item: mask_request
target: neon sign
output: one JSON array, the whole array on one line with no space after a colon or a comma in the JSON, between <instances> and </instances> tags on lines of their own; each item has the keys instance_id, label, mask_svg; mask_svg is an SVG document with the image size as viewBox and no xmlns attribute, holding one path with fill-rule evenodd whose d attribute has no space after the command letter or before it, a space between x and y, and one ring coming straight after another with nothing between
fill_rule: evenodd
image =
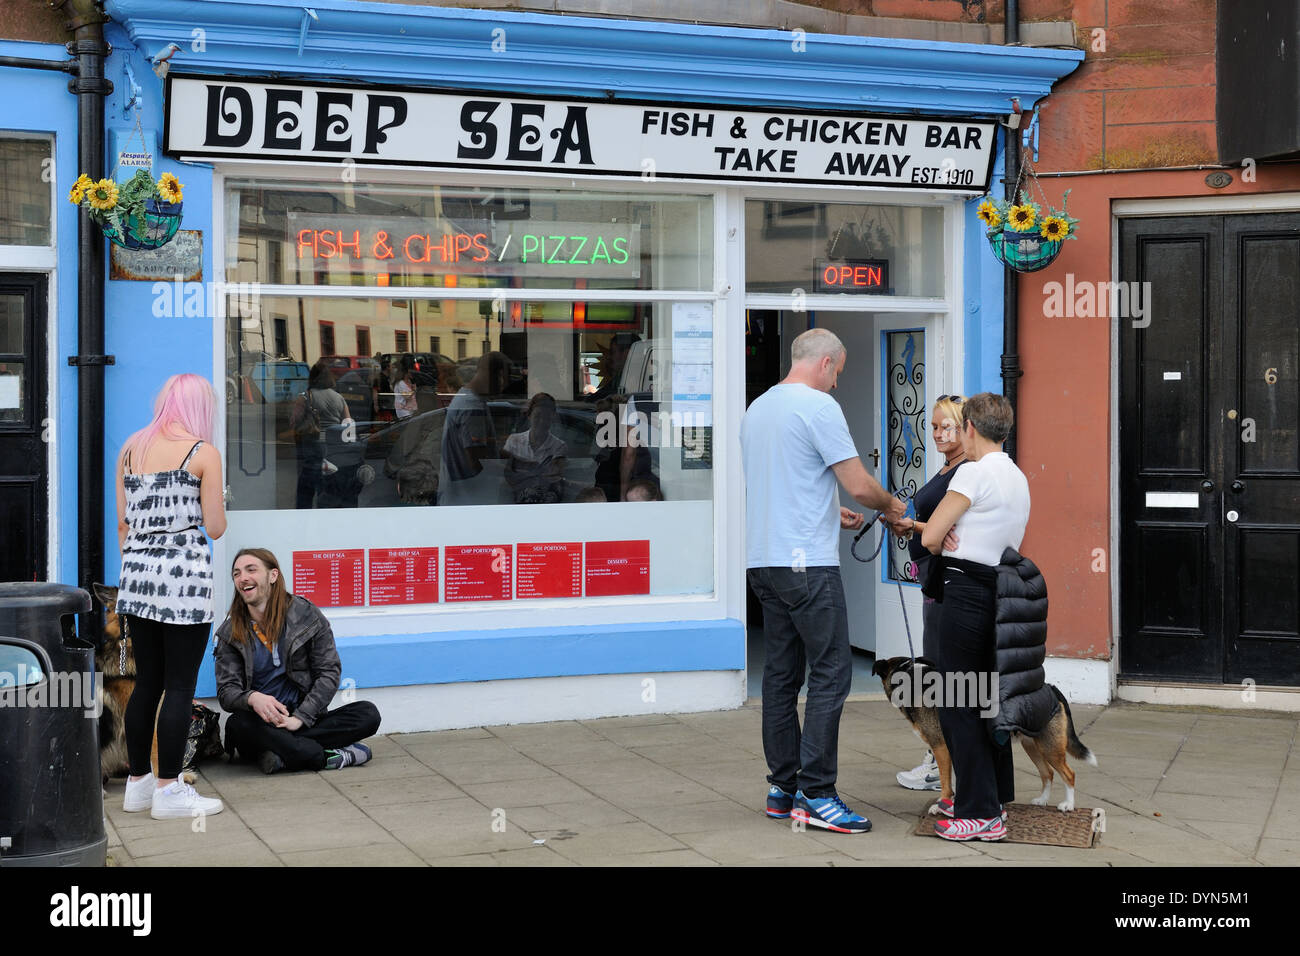
<instances>
[{"instance_id":1,"label":"neon sign","mask_svg":"<svg viewBox=\"0 0 1300 956\"><path fill-rule=\"evenodd\" d=\"M870 294L891 294L888 284L888 260L878 259L848 259L839 261L825 260L816 260L815 288L816 292Z\"/></svg>"},{"instance_id":2,"label":"neon sign","mask_svg":"<svg viewBox=\"0 0 1300 956\"><path fill-rule=\"evenodd\" d=\"M640 273L640 226L634 223L592 223L519 221L487 222L303 214L290 212L288 241L302 272L326 271L341 261L349 270L381 272L437 272L501 276L531 276L636 278Z\"/></svg>"}]
</instances>

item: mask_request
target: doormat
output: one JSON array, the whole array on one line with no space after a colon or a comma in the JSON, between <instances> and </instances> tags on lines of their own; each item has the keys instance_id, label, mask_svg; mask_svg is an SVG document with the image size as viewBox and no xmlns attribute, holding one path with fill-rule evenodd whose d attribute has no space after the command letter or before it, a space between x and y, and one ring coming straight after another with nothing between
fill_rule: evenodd
<instances>
[{"instance_id":1,"label":"doormat","mask_svg":"<svg viewBox=\"0 0 1300 956\"><path fill-rule=\"evenodd\" d=\"M1098 834L1105 830L1105 815L1103 809L1079 808L1069 812L1062 812L1054 807L1015 803L1005 806L1008 816L1006 822L1007 838L997 842L1082 848L1091 848L1096 845ZM927 812L921 815L914 830L915 835L939 838L934 829L935 821L940 818Z\"/></svg>"}]
</instances>

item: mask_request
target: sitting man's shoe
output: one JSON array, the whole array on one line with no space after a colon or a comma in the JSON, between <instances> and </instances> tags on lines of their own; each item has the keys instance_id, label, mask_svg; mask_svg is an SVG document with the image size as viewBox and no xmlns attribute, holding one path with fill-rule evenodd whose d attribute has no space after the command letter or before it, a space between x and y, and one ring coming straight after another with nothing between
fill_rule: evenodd
<instances>
[{"instance_id":1,"label":"sitting man's shoe","mask_svg":"<svg viewBox=\"0 0 1300 956\"><path fill-rule=\"evenodd\" d=\"M163 788L156 789L152 797L151 817L156 820L194 817L219 813L225 808L220 799L200 797L194 788L180 779Z\"/></svg>"},{"instance_id":2,"label":"sitting man's shoe","mask_svg":"<svg viewBox=\"0 0 1300 956\"><path fill-rule=\"evenodd\" d=\"M928 791L937 791L942 789L937 764L932 751L927 751L925 758L922 763L912 770L898 772L895 777L900 786L913 790Z\"/></svg>"},{"instance_id":3,"label":"sitting man's shoe","mask_svg":"<svg viewBox=\"0 0 1300 956\"><path fill-rule=\"evenodd\" d=\"M284 763L281 757L273 751L267 750L262 753L258 759L258 763L259 767L263 773L269 775L281 771L284 767Z\"/></svg>"},{"instance_id":4,"label":"sitting man's shoe","mask_svg":"<svg viewBox=\"0 0 1300 956\"><path fill-rule=\"evenodd\" d=\"M149 772L138 780L133 782L128 778L126 783L123 806L124 812L138 812L151 809L153 793L157 786L157 782L153 773Z\"/></svg>"},{"instance_id":5,"label":"sitting man's shoe","mask_svg":"<svg viewBox=\"0 0 1300 956\"><path fill-rule=\"evenodd\" d=\"M999 817L984 819L965 818L941 819L935 823L935 832L940 837L949 840L963 842L976 839L988 842L1004 840L1007 834L1003 820Z\"/></svg>"},{"instance_id":6,"label":"sitting man's shoe","mask_svg":"<svg viewBox=\"0 0 1300 956\"><path fill-rule=\"evenodd\" d=\"M369 747L363 744L357 743L343 748L326 750L326 761L324 770L337 770L345 767L362 765L371 759L372 753Z\"/></svg>"},{"instance_id":7,"label":"sitting man's shoe","mask_svg":"<svg viewBox=\"0 0 1300 956\"><path fill-rule=\"evenodd\" d=\"M785 819L790 817L794 801L794 796L784 791L775 785L771 785L768 793L765 813L771 818Z\"/></svg>"},{"instance_id":8,"label":"sitting man's shoe","mask_svg":"<svg viewBox=\"0 0 1300 956\"><path fill-rule=\"evenodd\" d=\"M836 832L853 834L868 832L871 828L870 820L851 811L837 795L826 797L812 798L806 797L802 791L797 791L791 813L792 818L803 821L807 824Z\"/></svg>"}]
</instances>

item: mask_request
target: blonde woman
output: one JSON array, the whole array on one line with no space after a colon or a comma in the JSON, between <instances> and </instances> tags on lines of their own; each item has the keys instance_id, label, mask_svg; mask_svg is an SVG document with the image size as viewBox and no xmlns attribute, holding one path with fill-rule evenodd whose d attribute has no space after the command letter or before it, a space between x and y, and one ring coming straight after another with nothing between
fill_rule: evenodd
<instances>
[{"instance_id":1,"label":"blonde woman","mask_svg":"<svg viewBox=\"0 0 1300 956\"><path fill-rule=\"evenodd\" d=\"M946 493L955 471L967 460L962 445L960 432L963 398L958 395L942 395L936 400L931 419L931 434L936 449L944 458L944 466L912 497L916 518L911 522L908 537L909 555L914 566L916 580L923 584L930 572L933 556L921 545L921 537L932 514ZM912 770L899 772L896 776L899 785L912 790L937 791L941 789L938 769L932 752L927 750L922 763ZM923 598L923 655L934 664L938 661L939 617L942 605L928 596Z\"/></svg>"}]
</instances>

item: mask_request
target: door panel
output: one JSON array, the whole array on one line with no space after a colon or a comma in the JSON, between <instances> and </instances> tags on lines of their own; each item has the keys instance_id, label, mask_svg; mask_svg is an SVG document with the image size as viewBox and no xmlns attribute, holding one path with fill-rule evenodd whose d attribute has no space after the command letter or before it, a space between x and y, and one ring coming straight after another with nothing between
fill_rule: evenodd
<instances>
[{"instance_id":1,"label":"door panel","mask_svg":"<svg viewBox=\"0 0 1300 956\"><path fill-rule=\"evenodd\" d=\"M45 276L0 273L0 542L0 581L38 581L46 578L48 515L47 446L42 438L46 416L47 377L44 326L46 319Z\"/></svg>"},{"instance_id":2,"label":"door panel","mask_svg":"<svg viewBox=\"0 0 1300 956\"><path fill-rule=\"evenodd\" d=\"M1152 283L1150 325L1139 329L1120 317L1120 398L1121 670L1124 675L1235 683L1249 679L1259 685L1300 686L1300 346L1300 214L1122 220L1120 280Z\"/></svg>"},{"instance_id":3,"label":"door panel","mask_svg":"<svg viewBox=\"0 0 1300 956\"><path fill-rule=\"evenodd\" d=\"M1230 415L1225 432L1229 434L1222 506L1225 535L1225 572L1228 583L1224 620L1226 644L1225 680L1235 683L1249 679L1260 685L1300 685L1300 504L1300 449L1297 432L1300 409L1300 214L1225 217L1224 402Z\"/></svg>"},{"instance_id":4,"label":"door panel","mask_svg":"<svg viewBox=\"0 0 1300 956\"><path fill-rule=\"evenodd\" d=\"M1221 225L1212 217L1124 221L1121 225L1121 282L1149 282L1149 325L1135 329L1133 320L1120 317L1121 565L1121 667L1126 676L1218 680L1222 671L1221 597L1222 593L1221 528L1217 480L1223 453L1222 429L1207 397L1219 373L1220 349L1213 339L1219 324L1212 319L1221 300Z\"/></svg>"}]
</instances>

